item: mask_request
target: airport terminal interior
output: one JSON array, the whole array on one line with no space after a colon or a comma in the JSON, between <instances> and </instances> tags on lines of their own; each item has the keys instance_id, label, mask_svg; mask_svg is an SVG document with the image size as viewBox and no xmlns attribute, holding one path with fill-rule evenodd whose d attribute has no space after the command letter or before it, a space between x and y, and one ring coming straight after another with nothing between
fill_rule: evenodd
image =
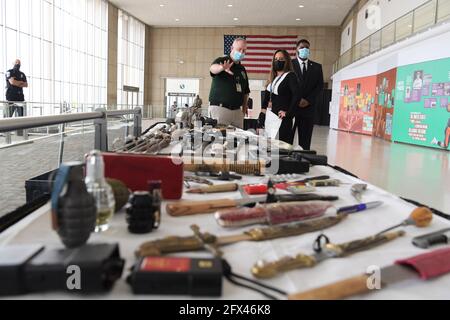
<instances>
[{"instance_id":1,"label":"airport terminal interior","mask_svg":"<svg viewBox=\"0 0 450 320\"><path fill-rule=\"evenodd\" d=\"M380 299L399 300L450 300L450 0L5 0L0 0L0 75L5 88L0 103L0 299L190 299L227 300Z\"/></svg>"}]
</instances>

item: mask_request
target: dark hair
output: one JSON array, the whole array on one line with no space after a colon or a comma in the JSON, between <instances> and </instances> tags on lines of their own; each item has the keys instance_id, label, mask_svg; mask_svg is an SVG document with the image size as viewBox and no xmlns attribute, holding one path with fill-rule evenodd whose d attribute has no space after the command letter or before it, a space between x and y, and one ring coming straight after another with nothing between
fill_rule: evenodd
<instances>
[{"instance_id":1,"label":"dark hair","mask_svg":"<svg viewBox=\"0 0 450 320\"><path fill-rule=\"evenodd\" d=\"M273 82L273 81L276 77L277 73L274 69L274 65L275 57L277 54L281 52L283 54L284 58L286 61L284 68L282 71L285 72L293 71L292 61L290 56L288 52L286 50L282 50L280 49L275 52L273 56L271 70L268 81L267 85L268 85Z\"/></svg>"},{"instance_id":2,"label":"dark hair","mask_svg":"<svg viewBox=\"0 0 450 320\"><path fill-rule=\"evenodd\" d=\"M310 43L309 41L305 39L300 39L302 40L298 41L297 45L297 49L302 43L304 44L308 44L310 47Z\"/></svg>"}]
</instances>

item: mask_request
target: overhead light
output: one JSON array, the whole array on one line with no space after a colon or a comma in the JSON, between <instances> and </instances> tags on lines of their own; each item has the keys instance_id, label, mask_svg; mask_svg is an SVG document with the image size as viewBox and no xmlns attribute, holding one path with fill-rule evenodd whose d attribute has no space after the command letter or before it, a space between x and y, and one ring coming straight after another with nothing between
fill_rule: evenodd
<instances>
[{"instance_id":1,"label":"overhead light","mask_svg":"<svg viewBox=\"0 0 450 320\"><path fill-rule=\"evenodd\" d=\"M301 21L301 19L300 18L296 18L296 21Z\"/></svg>"},{"instance_id":2,"label":"overhead light","mask_svg":"<svg viewBox=\"0 0 450 320\"><path fill-rule=\"evenodd\" d=\"M408 25L409 28L413 28L412 27L411 23L410 25Z\"/></svg>"},{"instance_id":3,"label":"overhead light","mask_svg":"<svg viewBox=\"0 0 450 320\"><path fill-rule=\"evenodd\" d=\"M166 6L163 4L158 5L161 7L162 7Z\"/></svg>"},{"instance_id":4,"label":"overhead light","mask_svg":"<svg viewBox=\"0 0 450 320\"><path fill-rule=\"evenodd\" d=\"M227 7L233 7L233 4L228 4Z\"/></svg>"},{"instance_id":5,"label":"overhead light","mask_svg":"<svg viewBox=\"0 0 450 320\"><path fill-rule=\"evenodd\" d=\"M236 17L232 19L235 21L238 21L240 19Z\"/></svg>"},{"instance_id":6,"label":"overhead light","mask_svg":"<svg viewBox=\"0 0 450 320\"><path fill-rule=\"evenodd\" d=\"M306 6L303 5L299 5L299 8L304 8Z\"/></svg>"},{"instance_id":7,"label":"overhead light","mask_svg":"<svg viewBox=\"0 0 450 320\"><path fill-rule=\"evenodd\" d=\"M186 62L183 60L179 60L178 62L179 64L183 64Z\"/></svg>"},{"instance_id":8,"label":"overhead light","mask_svg":"<svg viewBox=\"0 0 450 320\"><path fill-rule=\"evenodd\" d=\"M178 22L181 20L177 18L176 17L175 21Z\"/></svg>"}]
</instances>

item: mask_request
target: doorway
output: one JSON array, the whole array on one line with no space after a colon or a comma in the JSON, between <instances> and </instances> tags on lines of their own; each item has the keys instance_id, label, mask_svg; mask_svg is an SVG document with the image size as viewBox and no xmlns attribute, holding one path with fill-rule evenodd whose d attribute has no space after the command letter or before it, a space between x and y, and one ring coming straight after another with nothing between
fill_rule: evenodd
<instances>
[{"instance_id":1,"label":"doorway","mask_svg":"<svg viewBox=\"0 0 450 320\"><path fill-rule=\"evenodd\" d=\"M131 109L135 108L134 107L139 105L139 93L140 89L139 87L135 87L124 85L123 88L123 92L126 103L127 101L127 106L131 106Z\"/></svg>"},{"instance_id":2,"label":"doorway","mask_svg":"<svg viewBox=\"0 0 450 320\"><path fill-rule=\"evenodd\" d=\"M166 104L166 116L169 118L174 118L178 109L186 106L192 106L196 97L199 93L200 79L186 78L166 78Z\"/></svg>"}]
</instances>

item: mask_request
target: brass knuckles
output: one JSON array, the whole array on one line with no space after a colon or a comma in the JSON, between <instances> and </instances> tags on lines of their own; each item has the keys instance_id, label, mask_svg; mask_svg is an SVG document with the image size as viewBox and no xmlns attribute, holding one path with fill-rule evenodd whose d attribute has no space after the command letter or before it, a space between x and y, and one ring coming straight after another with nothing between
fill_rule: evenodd
<instances>
[{"instance_id":1,"label":"brass knuckles","mask_svg":"<svg viewBox=\"0 0 450 320\"><path fill-rule=\"evenodd\" d=\"M165 254L178 252L191 251L202 250L205 244L198 240L195 236L185 237L179 237L173 236L169 237L144 243L139 248L134 254L138 257L155 256L159 256ZM214 244L217 240L216 236L212 235L206 232L203 236L206 244Z\"/></svg>"},{"instance_id":2,"label":"brass knuckles","mask_svg":"<svg viewBox=\"0 0 450 320\"><path fill-rule=\"evenodd\" d=\"M308 268L312 267L316 265L316 261L314 257L300 254L295 257L286 257L276 261L268 263L263 262L259 262L254 265L251 271L253 276L257 278L264 279L272 278L280 273L291 270L303 268Z\"/></svg>"}]
</instances>

